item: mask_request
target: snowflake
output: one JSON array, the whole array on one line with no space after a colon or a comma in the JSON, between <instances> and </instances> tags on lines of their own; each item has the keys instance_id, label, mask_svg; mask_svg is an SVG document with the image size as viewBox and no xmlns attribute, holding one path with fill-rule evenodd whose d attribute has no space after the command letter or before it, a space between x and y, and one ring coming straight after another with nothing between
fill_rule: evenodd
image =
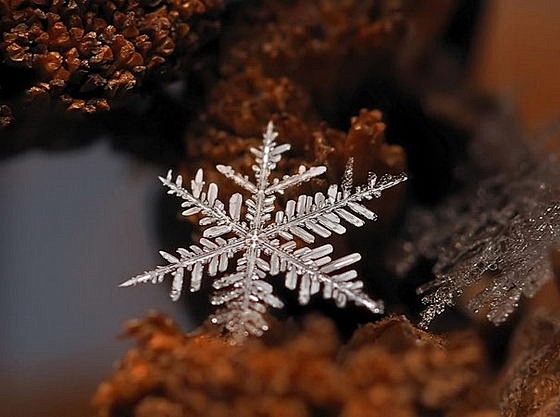
<instances>
[{"instance_id":1,"label":"snowflake","mask_svg":"<svg viewBox=\"0 0 560 417\"><path fill-rule=\"evenodd\" d=\"M254 157L255 182L233 170L231 166L218 165L216 169L227 178L252 195L246 200L238 193L232 195L227 206L218 198L218 187L215 183L205 184L202 170L198 170L189 189L183 187L181 175L173 181L171 170L161 181L169 189L168 193L183 198L184 216L200 215L199 225L205 228L198 245L177 249L177 255L159 252L168 264L140 274L121 284L125 287L141 283L159 283L167 276L173 277L170 296L175 302L181 295L185 271L190 273L190 292L199 291L205 272L212 277L227 271L232 259L236 259L235 271L213 281L214 294L210 302L220 308L211 318L212 323L221 325L238 340L250 334L259 336L269 328L264 317L268 308L283 308L283 302L273 294L273 287L265 278L285 273L285 285L288 289L297 290L299 303L306 304L311 296L321 291L324 299L334 299L338 307L344 307L348 300L365 307L375 313L383 312L383 303L370 298L362 290L363 283L357 279L357 271L344 269L362 258L356 253L332 260L333 245L327 244L314 248L303 246L297 242L313 243L316 235L325 239L333 233L343 234L347 231L341 220L358 227L365 224L364 219L376 221L376 214L363 205L362 201L380 197L381 192L406 180L406 175L386 175L378 180L374 174L369 173L367 184L355 187L352 183L352 160L348 162L341 186L331 185L326 195L318 191L314 196L300 195L296 201L288 200L283 211L277 211L274 217L276 195L326 172L326 166L306 168L302 165L295 175L271 179L271 174L284 153L290 149L290 144L276 144L277 134L271 121L264 134L261 147L250 150ZM247 208L242 216L243 203Z\"/></svg>"}]
</instances>

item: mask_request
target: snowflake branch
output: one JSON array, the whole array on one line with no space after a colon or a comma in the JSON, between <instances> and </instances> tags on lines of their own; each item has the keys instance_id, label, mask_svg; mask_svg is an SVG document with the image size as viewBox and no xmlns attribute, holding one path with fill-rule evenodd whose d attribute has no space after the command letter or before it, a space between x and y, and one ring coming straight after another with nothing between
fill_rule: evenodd
<instances>
[{"instance_id":1,"label":"snowflake branch","mask_svg":"<svg viewBox=\"0 0 560 417\"><path fill-rule=\"evenodd\" d=\"M180 175L174 183L172 179L172 171L170 170L165 178L159 177L161 182L170 189L167 193L176 195L186 201L187 204L183 203L183 207L189 207L182 214L188 216L202 212L204 216L228 229L227 231L232 231L241 237L245 236L247 232L246 228L241 224L232 219L223 209L223 203L216 199L217 191L215 184L210 184L208 195L202 192L204 184L202 179L203 171L199 169L192 183L193 193L182 187L182 179Z\"/></svg>"},{"instance_id":2,"label":"snowflake branch","mask_svg":"<svg viewBox=\"0 0 560 417\"><path fill-rule=\"evenodd\" d=\"M277 147L274 141L278 134L274 129L274 124L270 121L263 136L263 144L259 149L251 148L251 152L255 155L255 163L252 168L255 172L257 184L257 192L252 194L251 199L246 201L248 208L246 217L249 221L252 234L255 235L260 232L263 226L270 218L270 213L274 208L273 204L276 197L266 195L266 190L269 184L269 177L272 170L276 167L276 163L281 159L281 154L291 147L285 144Z\"/></svg>"},{"instance_id":3,"label":"snowflake branch","mask_svg":"<svg viewBox=\"0 0 560 417\"><path fill-rule=\"evenodd\" d=\"M263 136L263 144L259 149L255 148L250 149L251 152L255 157L256 164L252 167L255 170L258 190L264 192L269 184L268 181L271 171L275 169L277 163L281 158L281 154L292 147L288 144L276 145L275 140L279 133L274 130L274 125L272 121L268 123L267 128Z\"/></svg>"},{"instance_id":4,"label":"snowflake branch","mask_svg":"<svg viewBox=\"0 0 560 417\"><path fill-rule=\"evenodd\" d=\"M285 177L281 180L277 180L265 190L265 194L282 193L286 189L290 187L296 186L304 182L306 182L315 177L321 175L327 171L327 167L323 166L312 167L307 170L304 166L301 166L298 173L294 175Z\"/></svg>"},{"instance_id":5,"label":"snowflake branch","mask_svg":"<svg viewBox=\"0 0 560 417\"><path fill-rule=\"evenodd\" d=\"M225 270L227 263L224 259L243 249L245 243L243 238L232 239L228 242L221 240L226 243L217 244L207 239L200 241L205 245L203 249L195 245L191 246L191 252L181 248L176 251L180 254L180 259L161 250L160 255L170 263L167 265L159 266L154 269L135 276L120 284L119 287L127 287L150 282L155 283L162 282L166 275L175 273L180 270L180 280L182 285L182 272L185 268L190 269L194 264L193 275L192 279L196 282L191 283L191 291L197 291L200 287L200 279L202 275L202 266L211 261L215 262L215 269ZM175 302L180 296L181 290L179 283L174 283L171 295ZM211 275L215 275L215 271L211 271Z\"/></svg>"},{"instance_id":6,"label":"snowflake branch","mask_svg":"<svg viewBox=\"0 0 560 417\"><path fill-rule=\"evenodd\" d=\"M233 182L251 193L257 193L259 188L255 185L249 180L247 176L244 176L234 170L231 166L221 165L217 165L216 168L219 172L227 178L232 180Z\"/></svg>"},{"instance_id":7,"label":"snowflake branch","mask_svg":"<svg viewBox=\"0 0 560 417\"><path fill-rule=\"evenodd\" d=\"M268 306L275 308L282 308L283 304L277 297L272 294L274 288L264 280L270 268L267 262L257 256L257 247L254 243L238 261L236 273L224 277L214 282L213 287L220 291L212 297L212 305L226 305L212 316L211 321L215 324L224 324L227 329L237 341L241 341L249 334L260 336L269 328L264 316Z\"/></svg>"},{"instance_id":8,"label":"snowflake branch","mask_svg":"<svg viewBox=\"0 0 560 417\"><path fill-rule=\"evenodd\" d=\"M375 220L377 215L359 203L365 199L378 198L384 190L393 187L407 179L406 175L401 174L396 176L389 175L382 177L379 183L373 182L364 187L358 187L355 192L345 196L339 191L336 185L330 187L328 193L328 199L321 193L317 193L314 198L307 196L300 196L297 203L292 200L287 203L285 211L277 213L276 222L265 229L264 236L271 238L278 235L282 235L282 232L291 231L300 226L305 226L315 233L323 237L331 236L329 231L311 221L319 219L338 233L344 233L346 229L341 226L337 225L341 218L357 226L365 224L360 218L345 210L347 207L356 213L370 220ZM336 218L329 221L328 214L336 214ZM312 239L297 235L307 241L312 243Z\"/></svg>"},{"instance_id":9,"label":"snowflake branch","mask_svg":"<svg viewBox=\"0 0 560 417\"><path fill-rule=\"evenodd\" d=\"M382 313L384 309L383 302L373 300L360 290L362 285L361 281L355 282L351 282L358 274L353 270L334 276L327 274L341 269L358 261L362 257L356 253L332 261L325 265L319 266L315 261L308 259L302 259L294 254L274 245L267 241L261 241L261 246L265 248L273 255L275 255L288 264L296 268L296 274L301 275L306 279L315 280L324 285L324 298L330 298L337 297L337 305L344 306L347 299L351 300L357 304L362 305L374 313ZM317 292L318 288L313 288L313 282L308 282L309 288L304 293L303 301L300 293L300 302L304 303L308 300L308 296L313 293ZM332 246L324 245L327 247L332 251ZM291 277L287 276L287 280Z\"/></svg>"}]
</instances>

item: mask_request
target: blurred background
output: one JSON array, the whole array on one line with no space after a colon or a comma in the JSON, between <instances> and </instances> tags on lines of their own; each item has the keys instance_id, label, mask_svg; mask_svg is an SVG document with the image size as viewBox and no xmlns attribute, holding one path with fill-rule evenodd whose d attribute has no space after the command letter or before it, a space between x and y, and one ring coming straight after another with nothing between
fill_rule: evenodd
<instances>
[{"instance_id":1,"label":"blurred background","mask_svg":"<svg viewBox=\"0 0 560 417\"><path fill-rule=\"evenodd\" d=\"M117 284L155 264L158 246L154 231L155 203L161 191L156 169L136 166L129 158L115 153L106 144L98 143L79 151L57 154L30 152L3 162L0 166L0 211L1 215L0 288L0 403L9 409L0 410L0 416L50 416L83 415L88 411L89 398L102 377L110 372L112 363L126 350L128 344L116 341L123 321L142 316L151 309L160 309L180 321L184 318L178 306L170 301L165 291L156 286L147 286L141 291L118 289Z\"/></svg>"},{"instance_id":2,"label":"blurred background","mask_svg":"<svg viewBox=\"0 0 560 417\"><path fill-rule=\"evenodd\" d=\"M142 316L150 309L157 309L170 315L186 329L192 328L181 307L170 302L164 288L153 286L124 290L116 288L119 282L157 263L158 242L156 228L157 204L161 191L157 176L162 173L160 168L135 162L129 157L114 151L103 141L72 151L50 153L34 150L1 160L0 168L0 417L25 416L83 416L89 413L88 402L99 381L111 371L111 365L129 346L117 339L122 323L129 319ZM560 113L560 3L547 0L495 0L484 2L464 2L459 6L450 6L450 17L440 19L450 24L446 33L455 39L465 38L469 51L459 63L464 68L469 88L506 97L517 106L525 126L530 129L537 129L557 120Z\"/></svg>"}]
</instances>

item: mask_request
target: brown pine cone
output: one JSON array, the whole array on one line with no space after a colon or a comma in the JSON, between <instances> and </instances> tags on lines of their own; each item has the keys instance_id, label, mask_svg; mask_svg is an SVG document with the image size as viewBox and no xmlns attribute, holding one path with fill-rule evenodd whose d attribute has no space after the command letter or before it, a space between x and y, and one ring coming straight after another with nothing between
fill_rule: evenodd
<instances>
[{"instance_id":1,"label":"brown pine cone","mask_svg":"<svg viewBox=\"0 0 560 417\"><path fill-rule=\"evenodd\" d=\"M301 327L279 323L263 339L250 339L242 346L232 346L204 327L190 335L182 334L172 321L158 314L130 324L125 333L136 340L137 345L126 354L112 376L99 386L93 401L96 416L101 417L197 417L261 416L272 417L409 417L431 415L473 417L498 417L495 402L489 391L484 362L484 351L479 340L470 333L454 333L445 338L438 338L416 329L404 318L394 317L360 328L347 344L341 343L331 322L317 317L306 319Z\"/></svg>"},{"instance_id":2,"label":"brown pine cone","mask_svg":"<svg viewBox=\"0 0 560 417\"><path fill-rule=\"evenodd\" d=\"M8 65L32 71L36 78L26 90L27 97L34 100L49 96L63 103L68 110L90 113L108 109L112 100L126 95L139 86L145 77L162 68L163 64L175 65L179 55L184 56L203 42L210 26L215 25L215 18L222 5L223 0L90 0L32 0L20 1L0 0L0 28L2 35L0 42L0 52Z\"/></svg>"}]
</instances>

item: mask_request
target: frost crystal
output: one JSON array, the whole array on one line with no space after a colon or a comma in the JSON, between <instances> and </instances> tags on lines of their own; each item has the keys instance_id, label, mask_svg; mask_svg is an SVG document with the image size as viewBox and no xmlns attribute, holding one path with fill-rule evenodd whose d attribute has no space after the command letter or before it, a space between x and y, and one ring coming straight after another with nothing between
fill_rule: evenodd
<instances>
[{"instance_id":1,"label":"frost crystal","mask_svg":"<svg viewBox=\"0 0 560 417\"><path fill-rule=\"evenodd\" d=\"M532 151L523 145L522 138L512 141L512 136L501 133L502 147L507 146L502 142L506 137L508 149L514 148L512 160L502 163L497 174L483 180L477 186L469 188L432 210L417 208L412 210L405 224L406 237L400 244L400 252L393 268L397 274L404 275L419 257L423 257L436 260L433 269L435 279L418 289L427 307L422 314L421 326L427 327L432 320L455 302L466 288L477 283L483 283L483 289L469 301L468 307L474 311L484 310L489 320L496 324L502 323L517 306L522 295L530 298L546 282L553 277L549 257L551 249L560 244L560 162L557 156L544 152ZM545 137L531 142L544 142Z\"/></svg>"},{"instance_id":2,"label":"frost crystal","mask_svg":"<svg viewBox=\"0 0 560 417\"><path fill-rule=\"evenodd\" d=\"M422 300L428 306L423 315L422 326L426 325L469 286L481 280L487 280L484 290L477 294L467 305L475 312L486 308L488 319L496 324L502 323L517 306L522 294L531 298L543 284L552 278L549 256L552 248L560 242L560 186L549 181L553 177L560 178L560 171L557 164L544 162L517 178L508 178L512 182L490 181L480 187L478 199L460 219L439 255L433 269L437 279L418 289L420 293L430 292Z\"/></svg>"},{"instance_id":3,"label":"frost crystal","mask_svg":"<svg viewBox=\"0 0 560 417\"><path fill-rule=\"evenodd\" d=\"M220 307L210 320L215 324L221 325L238 340L250 334L258 336L268 329L264 315L269 307L282 308L284 304L273 293L273 287L265 278L284 273L286 288L298 290L300 304L306 304L311 296L321 291L324 298L333 299L340 308L349 300L377 314L383 311L383 302L371 300L362 290L363 283L357 279L357 271L345 269L361 259L360 254L355 253L336 259L330 258L333 248L329 243L312 249L297 242L313 243L316 235L325 239L333 233L343 234L347 231L342 221L359 227L365 224L364 219L375 221L377 215L363 205L362 201L380 197L382 191L407 180L404 174L396 176L386 175L378 179L371 173L366 184L354 187L352 183L352 160L348 163L341 186L331 185L326 195L320 192L312 196L303 195L286 203L285 210L274 213L276 195L324 173L327 167L299 168L297 174L274 179L270 177L283 153L291 149L289 144L276 144L277 134L271 121L263 136L263 143L258 149L253 147L255 182L233 170L230 166L218 165L216 170L252 195L244 201L240 193L232 195L227 206L218 198L218 186L212 182L206 187L202 170L198 170L188 189L183 187L181 175L173 181L171 171L161 180L169 189L168 193L183 198L184 216L199 215L199 225L205 228L199 244L177 249L177 255L159 252L168 264L140 274L120 285L124 287L146 282L159 283L167 276L173 276L171 297L174 301L180 298L186 270L190 275L190 292L199 291L205 273L212 277L227 271L232 259L236 259L235 271L215 280L212 285L215 290L211 303Z\"/></svg>"}]
</instances>

